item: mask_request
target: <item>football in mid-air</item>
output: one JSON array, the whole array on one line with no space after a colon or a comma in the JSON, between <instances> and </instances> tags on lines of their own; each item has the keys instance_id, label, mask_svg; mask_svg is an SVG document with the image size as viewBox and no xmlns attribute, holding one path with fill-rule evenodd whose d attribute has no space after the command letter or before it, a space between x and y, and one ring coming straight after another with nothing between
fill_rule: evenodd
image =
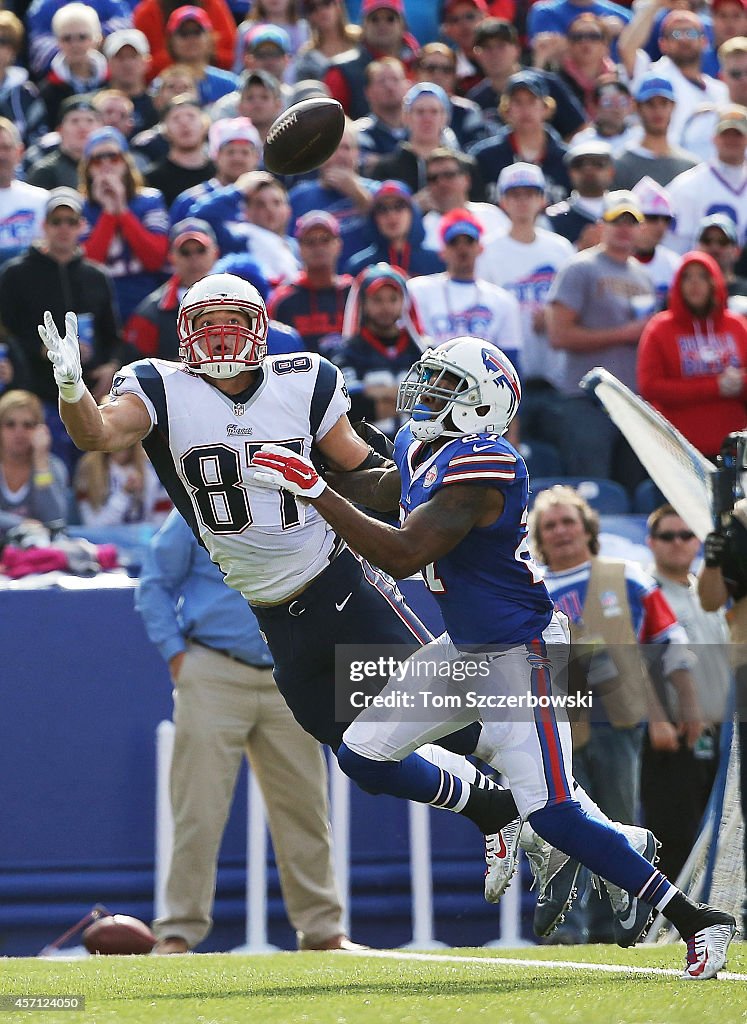
<instances>
[{"instance_id":1,"label":"football in mid-air","mask_svg":"<svg viewBox=\"0 0 747 1024\"><path fill-rule=\"evenodd\" d=\"M327 97L313 97L291 105L277 118L268 131L264 148L264 161L266 169L277 174L290 175L308 172L318 167L332 155L338 146L344 130L345 118L343 108L337 100Z\"/></svg>"},{"instance_id":2,"label":"football in mid-air","mask_svg":"<svg viewBox=\"0 0 747 1024\"><path fill-rule=\"evenodd\" d=\"M86 949L92 954L115 955L149 954L156 942L156 937L148 926L137 918L125 915L112 915L98 919L85 930L82 937Z\"/></svg>"}]
</instances>

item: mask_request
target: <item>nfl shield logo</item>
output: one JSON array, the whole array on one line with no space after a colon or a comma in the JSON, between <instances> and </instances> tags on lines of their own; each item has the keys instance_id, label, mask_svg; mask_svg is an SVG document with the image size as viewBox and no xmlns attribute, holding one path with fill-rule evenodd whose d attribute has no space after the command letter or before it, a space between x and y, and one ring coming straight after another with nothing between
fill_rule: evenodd
<instances>
[{"instance_id":1,"label":"nfl shield logo","mask_svg":"<svg viewBox=\"0 0 747 1024\"><path fill-rule=\"evenodd\" d=\"M438 476L438 467L434 466L429 468L424 477L423 484L424 488L429 488L434 484Z\"/></svg>"},{"instance_id":2,"label":"nfl shield logo","mask_svg":"<svg viewBox=\"0 0 747 1024\"><path fill-rule=\"evenodd\" d=\"M239 404L235 404L233 411L234 415L239 416L243 416L245 410L243 405Z\"/></svg>"}]
</instances>

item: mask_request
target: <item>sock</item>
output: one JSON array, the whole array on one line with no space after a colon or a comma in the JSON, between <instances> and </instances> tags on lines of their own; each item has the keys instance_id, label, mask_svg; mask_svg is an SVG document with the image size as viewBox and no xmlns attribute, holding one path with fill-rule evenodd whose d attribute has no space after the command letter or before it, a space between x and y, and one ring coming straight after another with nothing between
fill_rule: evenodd
<instances>
[{"instance_id":1,"label":"sock","mask_svg":"<svg viewBox=\"0 0 747 1024\"><path fill-rule=\"evenodd\" d=\"M456 775L464 781L481 789L503 788L483 773L463 755L457 754L433 744L425 744L415 750L417 754L434 764Z\"/></svg>"},{"instance_id":2,"label":"sock","mask_svg":"<svg viewBox=\"0 0 747 1024\"><path fill-rule=\"evenodd\" d=\"M624 834L613 827L588 815L576 801L564 801L533 812L528 819L535 831L549 843L580 862L594 873L655 906L665 906L674 888L664 875L632 848Z\"/></svg>"},{"instance_id":3,"label":"sock","mask_svg":"<svg viewBox=\"0 0 747 1024\"><path fill-rule=\"evenodd\" d=\"M338 749L337 756L340 766L364 791L376 794L384 793L450 810L461 810L466 804L470 786L454 774L441 768L415 753L410 754L400 761L383 761L370 759L353 751L343 742Z\"/></svg>"},{"instance_id":4,"label":"sock","mask_svg":"<svg viewBox=\"0 0 747 1024\"><path fill-rule=\"evenodd\" d=\"M467 800L461 812L463 816L474 822L484 835L490 835L498 832L506 825L518 817L518 811L511 791L495 787L491 789L485 790L470 786Z\"/></svg>"},{"instance_id":5,"label":"sock","mask_svg":"<svg viewBox=\"0 0 747 1024\"><path fill-rule=\"evenodd\" d=\"M473 821L484 835L495 833L518 815L512 794L494 785L484 789L479 783L471 784L414 752L400 761L380 761L365 757L353 751L343 742L337 752L339 766L365 791L375 794L385 793L459 813ZM469 762L461 761L460 770Z\"/></svg>"},{"instance_id":6,"label":"sock","mask_svg":"<svg viewBox=\"0 0 747 1024\"><path fill-rule=\"evenodd\" d=\"M714 924L733 923L734 919L730 915L704 905L695 904L684 893L672 886L673 892L664 907L657 907L663 914L675 927L685 941L701 929Z\"/></svg>"}]
</instances>

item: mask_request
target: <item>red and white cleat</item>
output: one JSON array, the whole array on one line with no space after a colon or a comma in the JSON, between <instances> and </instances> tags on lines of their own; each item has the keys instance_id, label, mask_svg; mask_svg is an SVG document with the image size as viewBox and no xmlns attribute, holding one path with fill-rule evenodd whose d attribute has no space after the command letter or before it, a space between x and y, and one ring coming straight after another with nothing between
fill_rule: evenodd
<instances>
[{"instance_id":1,"label":"red and white cleat","mask_svg":"<svg viewBox=\"0 0 747 1024\"><path fill-rule=\"evenodd\" d=\"M687 954L685 968L681 978L691 980L706 980L715 978L717 974L726 964L729 945L737 933L736 921L731 915L724 913L718 915L722 920L702 928L687 940Z\"/></svg>"},{"instance_id":2,"label":"red and white cleat","mask_svg":"<svg viewBox=\"0 0 747 1024\"><path fill-rule=\"evenodd\" d=\"M497 903L507 888L515 872L518 860L518 846L522 823L520 818L516 818L497 833L485 836L485 852L486 868L484 890L484 897L487 902L493 904Z\"/></svg>"}]
</instances>

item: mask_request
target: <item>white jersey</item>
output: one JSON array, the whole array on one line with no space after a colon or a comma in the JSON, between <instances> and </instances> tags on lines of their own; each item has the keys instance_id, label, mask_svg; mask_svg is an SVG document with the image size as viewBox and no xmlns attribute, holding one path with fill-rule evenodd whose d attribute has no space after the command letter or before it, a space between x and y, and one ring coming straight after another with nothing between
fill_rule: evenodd
<instances>
[{"instance_id":1,"label":"white jersey","mask_svg":"<svg viewBox=\"0 0 747 1024\"><path fill-rule=\"evenodd\" d=\"M562 236L543 229L536 229L536 239L530 243L519 242L508 235L500 236L487 243L477 261L477 271L481 277L507 290L516 297L520 308L523 345L521 360L521 370L523 379L540 378L556 384L567 357L564 352L550 347L546 331L535 329L536 315L546 307L548 292L557 272L568 262L575 252L571 243Z\"/></svg>"},{"instance_id":2,"label":"white jersey","mask_svg":"<svg viewBox=\"0 0 747 1024\"><path fill-rule=\"evenodd\" d=\"M453 280L445 273L415 277L406 284L424 332L434 346L460 336L477 336L498 346L510 357L522 347L520 312L516 298L504 289L479 278L469 281Z\"/></svg>"},{"instance_id":3,"label":"white jersey","mask_svg":"<svg viewBox=\"0 0 747 1024\"><path fill-rule=\"evenodd\" d=\"M311 505L300 503L287 492L270 491L250 482L248 471L253 454L267 442L282 444L308 458L312 443L322 439L351 406L341 372L321 356L312 353L269 357L262 364L258 386L244 402L225 395L200 375L189 372L183 364L150 358L125 367L115 375L111 395L135 394L145 403L153 426L142 444L176 507L224 573L228 585L240 591L250 602L280 603L301 589L327 566L336 535Z\"/></svg>"},{"instance_id":4,"label":"white jersey","mask_svg":"<svg viewBox=\"0 0 747 1024\"><path fill-rule=\"evenodd\" d=\"M660 244L655 247L651 260L645 261L638 259L641 267L648 276L655 290L657 299L657 311L665 308L667 296L680 261L680 257L670 249Z\"/></svg>"},{"instance_id":5,"label":"white jersey","mask_svg":"<svg viewBox=\"0 0 747 1024\"><path fill-rule=\"evenodd\" d=\"M728 215L736 224L740 248L744 244L747 233L747 163L740 167L728 168L719 163L708 163L695 166L674 178L667 188L675 215L672 229L665 238L665 244L676 252L682 254L696 247L698 227L703 218L716 212Z\"/></svg>"}]
</instances>

